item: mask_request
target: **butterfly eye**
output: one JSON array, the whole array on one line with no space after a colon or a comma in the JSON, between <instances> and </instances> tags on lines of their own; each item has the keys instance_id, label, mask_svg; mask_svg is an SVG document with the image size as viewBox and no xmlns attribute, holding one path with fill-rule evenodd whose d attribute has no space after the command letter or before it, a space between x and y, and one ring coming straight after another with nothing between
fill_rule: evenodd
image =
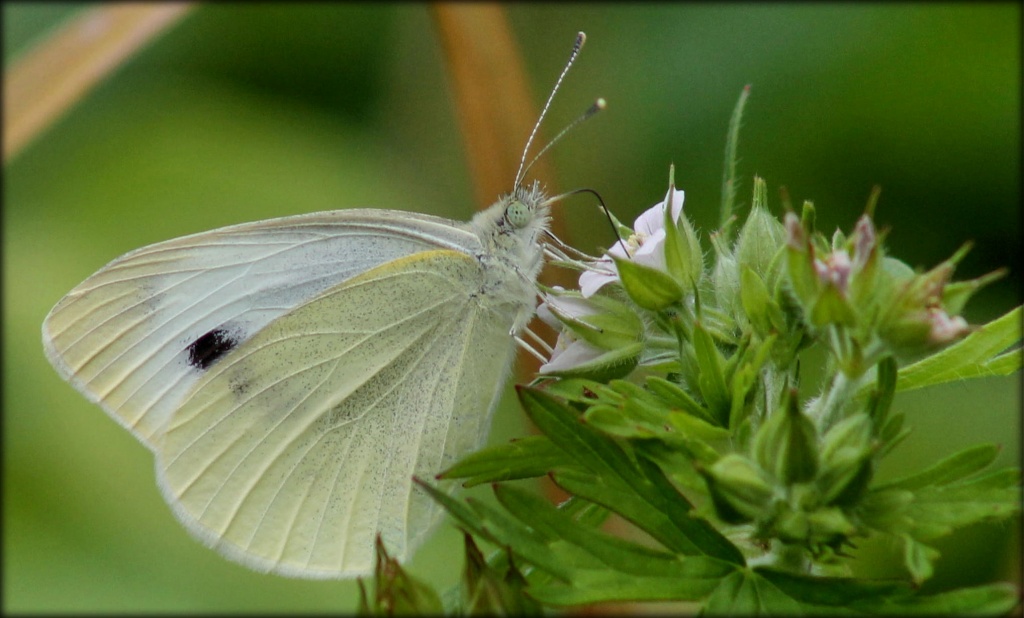
<instances>
[{"instance_id":1,"label":"butterfly eye","mask_svg":"<svg viewBox=\"0 0 1024 618\"><path fill-rule=\"evenodd\" d=\"M505 212L505 218L513 227L518 229L526 226L529 222L531 218L531 213L529 208L521 201L515 200L509 204Z\"/></svg>"}]
</instances>

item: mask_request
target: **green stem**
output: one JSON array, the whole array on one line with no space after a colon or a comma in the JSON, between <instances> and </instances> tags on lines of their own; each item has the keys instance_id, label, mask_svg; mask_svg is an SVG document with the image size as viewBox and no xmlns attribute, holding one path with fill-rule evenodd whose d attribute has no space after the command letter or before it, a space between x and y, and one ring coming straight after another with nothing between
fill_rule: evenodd
<instances>
[{"instance_id":1,"label":"green stem","mask_svg":"<svg viewBox=\"0 0 1024 618\"><path fill-rule=\"evenodd\" d=\"M815 421L820 433L824 434L833 424L839 420L846 405L856 395L861 379L850 379L844 372L838 371L822 396L813 402L806 413Z\"/></svg>"}]
</instances>

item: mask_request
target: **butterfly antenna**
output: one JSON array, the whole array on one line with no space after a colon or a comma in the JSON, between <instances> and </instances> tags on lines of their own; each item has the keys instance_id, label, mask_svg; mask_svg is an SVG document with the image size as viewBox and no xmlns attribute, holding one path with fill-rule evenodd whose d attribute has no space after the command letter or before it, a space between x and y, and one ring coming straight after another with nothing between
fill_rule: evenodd
<instances>
[{"instance_id":1,"label":"butterfly antenna","mask_svg":"<svg viewBox=\"0 0 1024 618\"><path fill-rule=\"evenodd\" d=\"M543 108L541 113L530 134L523 152L519 168L515 177L513 188L519 187L523 177L526 158L531 145L553 99L563 80L579 53L586 39L586 34L580 31L577 35L573 48L568 61L562 71Z\"/></svg>"},{"instance_id":2,"label":"butterfly antenna","mask_svg":"<svg viewBox=\"0 0 1024 618\"><path fill-rule=\"evenodd\" d=\"M607 104L603 98L598 98L593 105L580 116L573 121L561 131L541 149L525 168L522 172L523 178L535 162L566 134L580 123L588 119L606 108ZM521 179L517 174L517 179Z\"/></svg>"}]
</instances>

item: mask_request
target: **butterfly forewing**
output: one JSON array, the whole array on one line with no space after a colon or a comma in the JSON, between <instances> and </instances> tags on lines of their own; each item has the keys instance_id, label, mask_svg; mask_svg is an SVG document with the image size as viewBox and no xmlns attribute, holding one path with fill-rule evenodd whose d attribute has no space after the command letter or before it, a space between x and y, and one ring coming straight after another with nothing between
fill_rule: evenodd
<instances>
[{"instance_id":1,"label":"butterfly forewing","mask_svg":"<svg viewBox=\"0 0 1024 618\"><path fill-rule=\"evenodd\" d=\"M152 448L151 441L212 361L241 344L273 320L328 289L371 268L423 250L447 249L471 253L479 250L479 239L450 221L424 215L377 210L351 210L309 214L223 228L142 248L116 259L73 290L55 306L43 324L43 341L48 357L62 376Z\"/></svg>"},{"instance_id":2,"label":"butterfly forewing","mask_svg":"<svg viewBox=\"0 0 1024 618\"><path fill-rule=\"evenodd\" d=\"M463 253L443 250L420 253L379 266L332 288L269 324L211 367L193 386L155 444L162 489L186 526L225 553L256 568L309 577L355 576L372 569L374 532L379 531L391 551L400 558L409 554L426 534L439 513L432 501L412 486L412 475L431 476L482 442L489 422L488 414L511 359L510 330L515 312L482 306L475 297L485 282L479 261Z\"/></svg>"}]
</instances>

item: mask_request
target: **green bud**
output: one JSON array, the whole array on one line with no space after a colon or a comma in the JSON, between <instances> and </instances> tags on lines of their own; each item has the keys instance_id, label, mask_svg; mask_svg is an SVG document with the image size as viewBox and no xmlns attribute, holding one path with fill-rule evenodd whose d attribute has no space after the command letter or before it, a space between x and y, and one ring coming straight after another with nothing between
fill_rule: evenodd
<instances>
[{"instance_id":1,"label":"green bud","mask_svg":"<svg viewBox=\"0 0 1024 618\"><path fill-rule=\"evenodd\" d=\"M680 215L678 222L673 221L671 208L667 207L664 210L664 227L666 234L664 249L666 267L669 274L685 288L690 288L699 283L703 275L703 253L696 233L685 214ZM669 196L665 198L667 205L675 187L670 187Z\"/></svg>"},{"instance_id":2,"label":"green bud","mask_svg":"<svg viewBox=\"0 0 1024 618\"><path fill-rule=\"evenodd\" d=\"M566 368L542 371L541 375L562 378L576 378L603 382L627 376L635 369L638 364L643 345L639 341L634 343L610 350Z\"/></svg>"},{"instance_id":3,"label":"green bud","mask_svg":"<svg viewBox=\"0 0 1024 618\"><path fill-rule=\"evenodd\" d=\"M632 260L619 258L613 256L623 287L632 301L642 308L654 311L662 311L681 301L683 294L683 290L677 282L670 275L658 270L639 264Z\"/></svg>"},{"instance_id":4,"label":"green bud","mask_svg":"<svg viewBox=\"0 0 1024 618\"><path fill-rule=\"evenodd\" d=\"M763 179L755 178L755 203L738 235L736 255L740 268L748 267L770 283L777 279L777 273L772 271L776 255L782 250L785 242L785 232L782 224L764 208L766 187Z\"/></svg>"},{"instance_id":5,"label":"green bud","mask_svg":"<svg viewBox=\"0 0 1024 618\"><path fill-rule=\"evenodd\" d=\"M815 231L816 211L812 201L805 200L802 206L800 221L802 228L812 233Z\"/></svg>"},{"instance_id":6,"label":"green bud","mask_svg":"<svg viewBox=\"0 0 1024 618\"><path fill-rule=\"evenodd\" d=\"M843 457L842 453L849 452L858 456L870 450L873 425L869 416L865 413L856 413L835 424L826 434L822 442L821 457L824 465L836 458Z\"/></svg>"},{"instance_id":7,"label":"green bud","mask_svg":"<svg viewBox=\"0 0 1024 618\"><path fill-rule=\"evenodd\" d=\"M848 296L855 307L866 307L877 292L876 287L880 269L879 265L881 253L881 246L870 216L864 215L858 221L850 243L853 260L851 277Z\"/></svg>"},{"instance_id":8,"label":"green bud","mask_svg":"<svg viewBox=\"0 0 1024 618\"><path fill-rule=\"evenodd\" d=\"M764 472L748 459L738 454L728 454L722 457L703 473L717 514L723 521L734 524L747 522L763 517L772 497L773 491Z\"/></svg>"},{"instance_id":9,"label":"green bud","mask_svg":"<svg viewBox=\"0 0 1024 618\"><path fill-rule=\"evenodd\" d=\"M626 303L606 295L596 295L585 299L577 291L552 291L547 307L551 312L575 337L603 350L613 350L636 343L642 338L644 330L643 324L635 309Z\"/></svg>"},{"instance_id":10,"label":"green bud","mask_svg":"<svg viewBox=\"0 0 1024 618\"><path fill-rule=\"evenodd\" d=\"M896 354L906 356L913 356L952 342L961 338L970 332L966 321L955 313L967 299L957 298L953 307L948 308L942 304L946 296L945 290L952 276L956 263L960 261L969 249L969 245L965 245L953 256L926 273L913 275L907 280L893 286L895 290L887 309L883 314L878 333Z\"/></svg>"},{"instance_id":11,"label":"green bud","mask_svg":"<svg viewBox=\"0 0 1024 618\"><path fill-rule=\"evenodd\" d=\"M777 516L772 526L774 534L781 540L788 543L798 543L806 541L810 535L811 527L809 522L807 513L801 510L795 510L786 506Z\"/></svg>"},{"instance_id":12,"label":"green bud","mask_svg":"<svg viewBox=\"0 0 1024 618\"><path fill-rule=\"evenodd\" d=\"M915 495L912 491L900 489L885 489L868 491L858 506L858 511L862 519L875 529L904 529L914 524L907 514L908 507L915 501Z\"/></svg>"},{"instance_id":13,"label":"green bud","mask_svg":"<svg viewBox=\"0 0 1024 618\"><path fill-rule=\"evenodd\" d=\"M858 413L844 419L832 427L824 437L821 454L822 468L818 478L818 483L823 495L823 499L826 504L852 504L861 496L872 476L874 468L871 456L873 452L872 436L873 424L868 414Z\"/></svg>"},{"instance_id":14,"label":"green bud","mask_svg":"<svg viewBox=\"0 0 1024 618\"><path fill-rule=\"evenodd\" d=\"M943 290L942 299L942 304L950 314L959 314L972 296L985 286L1006 276L1009 270L1005 268L1000 268L995 271L974 279L947 284Z\"/></svg>"},{"instance_id":15,"label":"green bud","mask_svg":"<svg viewBox=\"0 0 1024 618\"><path fill-rule=\"evenodd\" d=\"M846 326L854 326L856 322L856 315L853 308L845 297L844 292L834 284L830 282L825 284L812 306L810 313L810 320L812 324L819 327L831 324L838 324Z\"/></svg>"},{"instance_id":16,"label":"green bud","mask_svg":"<svg viewBox=\"0 0 1024 618\"><path fill-rule=\"evenodd\" d=\"M784 322L778 304L773 301L763 280L752 268L742 266L740 294L744 311L755 331L760 337L766 337L776 328L775 323Z\"/></svg>"},{"instance_id":17,"label":"green bud","mask_svg":"<svg viewBox=\"0 0 1024 618\"><path fill-rule=\"evenodd\" d=\"M855 460L849 461L837 461L823 472L820 478L820 483L823 487L827 486L824 495L825 504L847 507L857 504L864 495L873 477L874 469L874 461L868 453Z\"/></svg>"},{"instance_id":18,"label":"green bud","mask_svg":"<svg viewBox=\"0 0 1024 618\"><path fill-rule=\"evenodd\" d=\"M790 212L785 215L787 269L790 286L797 299L806 309L816 298L820 284L814 264L814 248L810 241L809 235L795 214Z\"/></svg>"},{"instance_id":19,"label":"green bud","mask_svg":"<svg viewBox=\"0 0 1024 618\"><path fill-rule=\"evenodd\" d=\"M740 303L740 280L737 260L733 252L726 244L724 235L716 233L711 235L711 241L716 254L713 271L711 276L715 298L718 306L723 312L729 315L735 315L739 313Z\"/></svg>"},{"instance_id":20,"label":"green bud","mask_svg":"<svg viewBox=\"0 0 1024 618\"><path fill-rule=\"evenodd\" d=\"M818 468L818 459L816 430L812 421L800 411L795 389L790 391L781 408L777 409L759 429L754 439L753 449L758 463L776 479L786 485L810 481L815 478Z\"/></svg>"},{"instance_id":21,"label":"green bud","mask_svg":"<svg viewBox=\"0 0 1024 618\"><path fill-rule=\"evenodd\" d=\"M858 530L846 517L839 508L822 508L808 514L807 519L810 530L810 540L816 543L831 543L841 537L848 537Z\"/></svg>"}]
</instances>

